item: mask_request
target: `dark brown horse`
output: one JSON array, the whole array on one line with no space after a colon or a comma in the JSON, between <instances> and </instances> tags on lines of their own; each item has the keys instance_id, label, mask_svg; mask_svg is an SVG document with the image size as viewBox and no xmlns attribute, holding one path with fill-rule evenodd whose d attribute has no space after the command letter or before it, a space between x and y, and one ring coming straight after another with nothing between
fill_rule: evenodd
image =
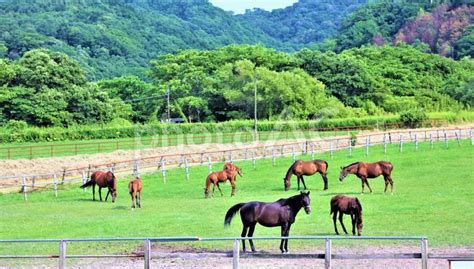
<instances>
[{"instance_id":1,"label":"dark brown horse","mask_svg":"<svg viewBox=\"0 0 474 269\"><path fill-rule=\"evenodd\" d=\"M102 171L96 171L91 175L90 180L80 187L83 188L87 187L91 185L92 185L93 193L93 199L95 202L95 185L99 185L99 193L100 201L102 201L101 190L103 187L107 187L108 191L105 200L106 202L110 193L112 197L112 202L116 202L115 201L117 194L117 181L115 175L110 171L106 172Z\"/></svg>"},{"instance_id":2,"label":"dark brown horse","mask_svg":"<svg viewBox=\"0 0 474 269\"><path fill-rule=\"evenodd\" d=\"M320 173L323 179L324 183L324 190L328 190L328 180L327 175L328 163L323 160L315 160L307 161L297 160L290 166L284 179L284 185L285 191L288 191L291 185L290 179L293 174L297 176L298 191L300 188L300 179L303 184L305 191L307 188L304 181L303 176L310 176L316 173Z\"/></svg>"},{"instance_id":3,"label":"dark brown horse","mask_svg":"<svg viewBox=\"0 0 474 269\"><path fill-rule=\"evenodd\" d=\"M341 172L339 178L341 183L345 177L349 174L354 174L361 179L362 183L362 193L364 193L364 184L366 184L372 194L372 190L369 185L367 179L370 178L375 178L383 174L385 181L385 188L384 192L386 192L388 184L392 185L391 186L391 192L393 195L393 181L391 177L391 173L393 169L393 165L389 162L383 161L373 162L375 163L356 162L351 164L345 167L341 167Z\"/></svg>"},{"instance_id":4,"label":"dark brown horse","mask_svg":"<svg viewBox=\"0 0 474 269\"><path fill-rule=\"evenodd\" d=\"M357 234L359 237L362 233L363 224L362 223L362 207L358 198L341 195L337 195L332 198L330 202L331 210L330 214L333 214L333 221L336 234L339 235L337 228L336 219L339 212L339 220L344 231L346 235L347 231L343 223L343 214L347 214L351 216L352 226L352 234L355 235L355 224L357 224Z\"/></svg>"},{"instance_id":5,"label":"dark brown horse","mask_svg":"<svg viewBox=\"0 0 474 269\"><path fill-rule=\"evenodd\" d=\"M224 224L226 226L230 225L232 219L236 213L240 210L240 214L243 226L241 237L252 237L257 223L258 223L266 227L272 227L281 226L281 237L288 237L291 225L295 222L295 218L302 207L304 208L306 213L310 214L311 210L310 205L310 192L305 193L301 192L300 194L271 203L259 202L257 201L245 203L240 203L233 206L226 213ZM288 252L288 239L282 239L280 246L282 253ZM253 252L255 251L253 240L249 238L250 245ZM242 240L243 246L243 252L246 252L245 240Z\"/></svg>"},{"instance_id":6,"label":"dark brown horse","mask_svg":"<svg viewBox=\"0 0 474 269\"><path fill-rule=\"evenodd\" d=\"M137 177L129 182L129 192L131 196L132 200L132 209L136 207L141 208L141 198L142 186L142 182L141 178L137 176Z\"/></svg>"},{"instance_id":7,"label":"dark brown horse","mask_svg":"<svg viewBox=\"0 0 474 269\"><path fill-rule=\"evenodd\" d=\"M232 166L233 166L231 170L227 169L226 169L222 171L213 172L207 176L206 180L205 191L205 198L209 198L208 197L210 190L210 185L212 182L213 186L213 194L214 196L215 187L217 186L221 194L222 197L223 195L222 191L219 185L219 183L224 182L228 180L230 181L232 188L231 196L235 196L235 180L238 173L241 176L243 176L242 171L240 168L232 164ZM226 168L226 166L223 167Z\"/></svg>"}]
</instances>

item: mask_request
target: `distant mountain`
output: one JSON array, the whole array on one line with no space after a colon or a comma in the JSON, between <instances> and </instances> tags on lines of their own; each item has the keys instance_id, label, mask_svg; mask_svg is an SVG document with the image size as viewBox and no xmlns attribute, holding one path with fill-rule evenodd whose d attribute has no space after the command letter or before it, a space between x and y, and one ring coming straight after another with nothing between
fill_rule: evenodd
<instances>
[{"instance_id":1,"label":"distant mountain","mask_svg":"<svg viewBox=\"0 0 474 269\"><path fill-rule=\"evenodd\" d=\"M270 12L260 9L247 10L244 15L238 15L241 19L250 24L255 28L261 30L270 36L280 41L289 43L298 48L322 41L337 34L339 28L342 22L347 15L366 3L368 0L301 0L291 6L283 9L277 9Z\"/></svg>"},{"instance_id":2,"label":"distant mountain","mask_svg":"<svg viewBox=\"0 0 474 269\"><path fill-rule=\"evenodd\" d=\"M238 19L230 13L213 6L206 0L32 0L8 0L0 2L0 54L16 60L29 50L41 47L63 52L78 60L87 70L90 79L97 79L125 74L143 74L150 60L159 54L175 52L182 49L211 49L234 43L241 44L252 44L261 43L267 46L285 49L284 44ZM2 43L7 49L2 53Z\"/></svg>"}]
</instances>

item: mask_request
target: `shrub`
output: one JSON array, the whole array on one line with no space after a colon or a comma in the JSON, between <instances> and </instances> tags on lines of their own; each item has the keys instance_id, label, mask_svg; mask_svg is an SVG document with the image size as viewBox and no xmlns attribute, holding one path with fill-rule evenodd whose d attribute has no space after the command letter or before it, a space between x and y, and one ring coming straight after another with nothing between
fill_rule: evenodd
<instances>
[{"instance_id":1,"label":"shrub","mask_svg":"<svg viewBox=\"0 0 474 269\"><path fill-rule=\"evenodd\" d=\"M427 118L427 116L425 112L421 109L410 109L400 114L400 122L402 122L405 127L413 128L420 127Z\"/></svg>"},{"instance_id":2,"label":"shrub","mask_svg":"<svg viewBox=\"0 0 474 269\"><path fill-rule=\"evenodd\" d=\"M21 120L13 120L13 119L8 121L5 127L10 130L13 131L19 131L27 128L28 126L28 125L25 121Z\"/></svg>"}]
</instances>

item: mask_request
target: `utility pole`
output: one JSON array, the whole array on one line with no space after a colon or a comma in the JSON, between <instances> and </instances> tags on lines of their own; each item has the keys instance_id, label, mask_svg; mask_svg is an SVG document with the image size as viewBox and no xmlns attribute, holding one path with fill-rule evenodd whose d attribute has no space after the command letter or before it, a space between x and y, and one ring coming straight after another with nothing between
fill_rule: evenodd
<instances>
[{"instance_id":1,"label":"utility pole","mask_svg":"<svg viewBox=\"0 0 474 269\"><path fill-rule=\"evenodd\" d=\"M256 77L256 67L254 67L254 74L253 78L254 82L254 141L258 140L257 139L257 103L257 94Z\"/></svg>"},{"instance_id":2,"label":"utility pole","mask_svg":"<svg viewBox=\"0 0 474 269\"><path fill-rule=\"evenodd\" d=\"M168 84L167 95L167 112L168 124L170 121L170 88Z\"/></svg>"}]
</instances>

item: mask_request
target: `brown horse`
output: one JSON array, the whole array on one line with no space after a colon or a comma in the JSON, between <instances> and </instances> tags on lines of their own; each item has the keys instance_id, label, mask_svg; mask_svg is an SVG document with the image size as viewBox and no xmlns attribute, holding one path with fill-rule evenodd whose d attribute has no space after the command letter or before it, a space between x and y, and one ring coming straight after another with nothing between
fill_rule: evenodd
<instances>
[{"instance_id":1,"label":"brown horse","mask_svg":"<svg viewBox=\"0 0 474 269\"><path fill-rule=\"evenodd\" d=\"M115 201L117 194L117 181L115 175L110 171L106 172L102 171L96 171L91 175L90 180L81 186L81 188L84 188L88 186L92 185L93 193L93 199L95 202L95 185L97 184L99 187L99 193L100 201L102 201L101 190L103 187L107 187L108 191L105 200L106 202L110 193L112 197L112 202L116 202Z\"/></svg>"},{"instance_id":2,"label":"brown horse","mask_svg":"<svg viewBox=\"0 0 474 269\"><path fill-rule=\"evenodd\" d=\"M333 214L333 221L336 234L339 235L337 228L336 219L339 212L339 220L344 231L346 235L347 231L343 223L343 214L347 214L351 216L352 226L352 234L355 235L355 224L357 224L357 234L359 237L362 233L363 224L362 223L362 207L358 198L341 195L337 195L332 198L330 202L331 210L330 214Z\"/></svg>"},{"instance_id":3,"label":"brown horse","mask_svg":"<svg viewBox=\"0 0 474 269\"><path fill-rule=\"evenodd\" d=\"M222 191L219 185L220 182L224 182L228 180L230 181L232 188L231 196L235 196L235 183L236 175L238 174L243 177L242 171L240 168L232 164L233 167L232 170L226 169L222 171L213 172L207 176L206 180L205 191L205 198L209 198L208 197L210 190L210 185L212 182L213 186L213 196L214 194L216 184L221 194L222 197L223 195ZM227 163L224 167L225 169L226 167Z\"/></svg>"},{"instance_id":4,"label":"brown horse","mask_svg":"<svg viewBox=\"0 0 474 269\"><path fill-rule=\"evenodd\" d=\"M141 178L137 176L137 177L129 182L129 192L131 196L132 200L132 209L136 207L141 208L141 196L142 186L142 182Z\"/></svg>"},{"instance_id":5,"label":"brown horse","mask_svg":"<svg viewBox=\"0 0 474 269\"><path fill-rule=\"evenodd\" d=\"M386 192L388 184L392 185L391 186L391 192L393 195L393 181L391 177L391 173L393 169L393 165L389 162L383 161L379 161L374 163L356 162L349 165L345 167L341 167L341 172L339 178L341 183L345 177L349 174L354 174L361 179L362 183L362 193L364 193L364 184L366 184L372 194L372 190L369 185L367 179L370 178L375 178L383 174L385 181L385 188L384 192Z\"/></svg>"},{"instance_id":6,"label":"brown horse","mask_svg":"<svg viewBox=\"0 0 474 269\"><path fill-rule=\"evenodd\" d=\"M304 180L303 175L311 176L316 173L320 173L323 179L324 183L324 190L328 190L328 180L327 175L328 163L323 160L315 160L307 161L297 160L290 166L284 179L284 185L285 191L288 191L291 185L290 179L293 174L297 176L298 191L300 188L300 179L303 184L305 190L307 189Z\"/></svg>"},{"instance_id":7,"label":"brown horse","mask_svg":"<svg viewBox=\"0 0 474 269\"><path fill-rule=\"evenodd\" d=\"M240 210L240 214L243 226L241 237L252 237L257 223L258 223L266 227L272 227L281 226L281 237L288 237L291 225L295 222L295 218L301 208L304 208L306 213L310 214L311 210L310 205L310 192L306 193L302 192L299 194L285 199L281 199L272 203L268 203L256 201L245 203L240 203L233 206L226 213L224 224L226 226L230 225L232 219L236 213ZM288 239L282 239L280 246L282 253L288 252ZM249 238L250 245L253 252L255 251L253 240ZM242 240L243 252L246 252L245 240Z\"/></svg>"}]
</instances>

